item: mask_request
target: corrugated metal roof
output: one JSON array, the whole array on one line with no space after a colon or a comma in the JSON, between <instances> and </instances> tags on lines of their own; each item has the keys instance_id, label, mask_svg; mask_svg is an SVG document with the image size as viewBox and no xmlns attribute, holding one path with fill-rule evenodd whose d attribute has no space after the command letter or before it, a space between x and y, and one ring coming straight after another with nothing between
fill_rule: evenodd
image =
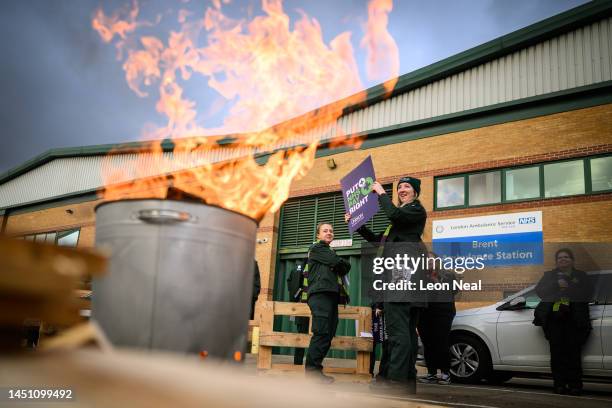
<instances>
[{"instance_id":1,"label":"corrugated metal roof","mask_svg":"<svg viewBox=\"0 0 612 408\"><path fill-rule=\"evenodd\" d=\"M608 18L539 43L409 91L346 115L337 122L344 133L359 133L385 127L427 119L435 117L574 88L612 80L612 18ZM337 133L334 125L326 131L333 137Z\"/></svg>"}]
</instances>

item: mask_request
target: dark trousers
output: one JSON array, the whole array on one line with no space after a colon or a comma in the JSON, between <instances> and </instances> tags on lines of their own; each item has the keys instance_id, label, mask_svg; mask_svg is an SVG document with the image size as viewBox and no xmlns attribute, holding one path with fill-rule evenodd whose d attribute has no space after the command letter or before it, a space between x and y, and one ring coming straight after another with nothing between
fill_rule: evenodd
<instances>
[{"instance_id":1,"label":"dark trousers","mask_svg":"<svg viewBox=\"0 0 612 408\"><path fill-rule=\"evenodd\" d=\"M309 329L310 320L308 317L298 316L295 319L295 323L297 327L297 333L308 333ZM295 348L294 353L294 365L301 365L304 363L304 359L305 349L303 348Z\"/></svg>"},{"instance_id":2,"label":"dark trousers","mask_svg":"<svg viewBox=\"0 0 612 408\"><path fill-rule=\"evenodd\" d=\"M381 347L381 356L378 373L377 372L376 378L380 377L385 378L388 370L389 352L389 348L387 339L381 343L374 343L373 350L370 354L370 366L369 371L372 376L374 376L374 371L376 359L376 354L377 346L380 345Z\"/></svg>"},{"instance_id":3,"label":"dark trousers","mask_svg":"<svg viewBox=\"0 0 612 408\"><path fill-rule=\"evenodd\" d=\"M578 326L569 318L558 317L553 312L546 324L546 336L549 341L551 358L550 363L555 387L560 387L567 386L571 388L582 389L582 347L588 336L590 330Z\"/></svg>"},{"instance_id":4,"label":"dark trousers","mask_svg":"<svg viewBox=\"0 0 612 408\"><path fill-rule=\"evenodd\" d=\"M418 333L423 344L424 351L424 355L429 374L436 374L438 369L447 374L450 368L450 361L449 338L452 322L456 313L454 303L431 302L426 308L421 311L418 324Z\"/></svg>"},{"instance_id":5,"label":"dark trousers","mask_svg":"<svg viewBox=\"0 0 612 408\"><path fill-rule=\"evenodd\" d=\"M416 332L416 325L418 317L418 308L412 307L410 303L389 302L384 304L384 310L386 318L385 322L387 326L388 342L388 349L389 357L386 372L382 372L385 378L396 381L407 382L416 379L416 370L415 365L418 346L418 342Z\"/></svg>"},{"instance_id":6,"label":"dark trousers","mask_svg":"<svg viewBox=\"0 0 612 408\"><path fill-rule=\"evenodd\" d=\"M339 297L337 293L329 292L322 292L309 295L308 304L311 311L312 319L312 335L306 359L306 369L315 370L322 370L322 363L330 348L332 340L336 333L338 322L338 305Z\"/></svg>"}]
</instances>

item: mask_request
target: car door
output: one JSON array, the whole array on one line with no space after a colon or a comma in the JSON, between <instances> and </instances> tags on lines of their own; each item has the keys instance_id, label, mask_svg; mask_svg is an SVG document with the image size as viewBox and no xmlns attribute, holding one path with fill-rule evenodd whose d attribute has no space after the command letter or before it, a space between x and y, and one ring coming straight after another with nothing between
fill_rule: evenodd
<instances>
[{"instance_id":1,"label":"car door","mask_svg":"<svg viewBox=\"0 0 612 408\"><path fill-rule=\"evenodd\" d=\"M600 301L604 299L604 308L602 316L600 334L601 332L602 356L603 369L612 370L612 273L605 274L601 287L600 294L598 297Z\"/></svg>"},{"instance_id":2,"label":"car door","mask_svg":"<svg viewBox=\"0 0 612 408\"><path fill-rule=\"evenodd\" d=\"M605 296L602 285L605 283L604 276L600 273L593 273L588 276L594 289L593 296L589 305L589 312L592 328L592 330L582 350L583 369L601 369L603 366L602 333L602 322L605 306Z\"/></svg>"},{"instance_id":3,"label":"car door","mask_svg":"<svg viewBox=\"0 0 612 408\"><path fill-rule=\"evenodd\" d=\"M526 306L519 310L502 310L497 322L497 340L499 357L503 365L523 366L548 367L550 362L550 355L548 343L544 336L542 328L533 325L534 311L535 307L539 304L540 300L533 287L531 290L522 295L526 300Z\"/></svg>"},{"instance_id":4,"label":"car door","mask_svg":"<svg viewBox=\"0 0 612 408\"><path fill-rule=\"evenodd\" d=\"M540 300L533 288L522 296L526 299L526 306L519 310L502 310L497 325L497 342L501 364L505 364L517 366L533 366L550 367L550 351L548 342L545 337L542 328L532 325L533 313ZM590 318L593 329L582 350L583 362L583 369L599 369L603 368L602 359L602 319L605 306L601 300L590 302ZM599 276L588 276L593 281L596 288L600 287Z\"/></svg>"},{"instance_id":5,"label":"car door","mask_svg":"<svg viewBox=\"0 0 612 408\"><path fill-rule=\"evenodd\" d=\"M603 352L603 365L604 369L612 370L612 299L605 306L605 310L602 318L601 331L601 336Z\"/></svg>"}]
</instances>

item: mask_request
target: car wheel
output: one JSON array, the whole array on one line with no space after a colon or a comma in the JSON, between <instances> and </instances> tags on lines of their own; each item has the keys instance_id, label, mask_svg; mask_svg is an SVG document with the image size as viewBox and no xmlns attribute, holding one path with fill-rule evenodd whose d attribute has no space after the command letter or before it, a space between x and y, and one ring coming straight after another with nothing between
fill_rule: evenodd
<instances>
[{"instance_id":1,"label":"car wheel","mask_svg":"<svg viewBox=\"0 0 612 408\"><path fill-rule=\"evenodd\" d=\"M450 371L453 382L460 383L478 383L491 372L491 361L489 352L487 348L481 340L474 336L462 334L459 334L451 337L450 352L451 361L450 362Z\"/></svg>"}]
</instances>

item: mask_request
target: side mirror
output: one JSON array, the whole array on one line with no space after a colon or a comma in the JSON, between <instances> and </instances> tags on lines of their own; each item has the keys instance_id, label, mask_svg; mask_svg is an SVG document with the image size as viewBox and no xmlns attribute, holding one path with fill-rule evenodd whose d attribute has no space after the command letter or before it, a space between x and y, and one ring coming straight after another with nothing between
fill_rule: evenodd
<instances>
[{"instance_id":1,"label":"side mirror","mask_svg":"<svg viewBox=\"0 0 612 408\"><path fill-rule=\"evenodd\" d=\"M508 303L506 308L504 309L507 310L519 310L525 308L526 304L526 299L522 296L520 296L513 299Z\"/></svg>"}]
</instances>

